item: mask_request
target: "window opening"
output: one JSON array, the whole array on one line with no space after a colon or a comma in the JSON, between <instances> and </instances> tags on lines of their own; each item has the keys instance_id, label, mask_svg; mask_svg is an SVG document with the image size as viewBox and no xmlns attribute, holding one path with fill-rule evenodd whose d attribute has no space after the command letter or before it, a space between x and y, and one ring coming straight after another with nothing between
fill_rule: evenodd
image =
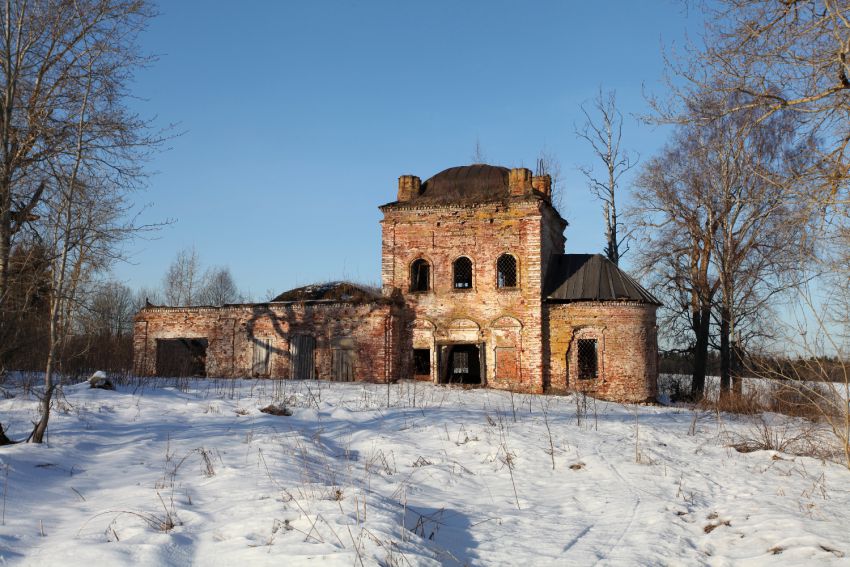
<instances>
[{"instance_id":1,"label":"window opening","mask_svg":"<svg viewBox=\"0 0 850 567\"><path fill-rule=\"evenodd\" d=\"M414 292L428 291L429 287L430 267L429 263L423 259L417 259L411 266L411 281L410 290Z\"/></svg>"},{"instance_id":2,"label":"window opening","mask_svg":"<svg viewBox=\"0 0 850 567\"><path fill-rule=\"evenodd\" d=\"M497 284L499 288L511 288L516 287L517 277L517 271L516 260L511 254L502 254L497 261Z\"/></svg>"},{"instance_id":3,"label":"window opening","mask_svg":"<svg viewBox=\"0 0 850 567\"><path fill-rule=\"evenodd\" d=\"M430 349L414 349L413 353L414 375L426 375L430 376L431 370L431 362Z\"/></svg>"},{"instance_id":4,"label":"window opening","mask_svg":"<svg viewBox=\"0 0 850 567\"><path fill-rule=\"evenodd\" d=\"M597 339L578 339L578 361L579 379L595 379L598 375L598 360Z\"/></svg>"},{"instance_id":5,"label":"window opening","mask_svg":"<svg viewBox=\"0 0 850 567\"><path fill-rule=\"evenodd\" d=\"M456 260L453 266L454 270L454 289L468 289L472 287L472 263L470 259L465 257L461 257Z\"/></svg>"},{"instance_id":6,"label":"window opening","mask_svg":"<svg viewBox=\"0 0 850 567\"><path fill-rule=\"evenodd\" d=\"M453 374L469 374L469 353L465 351L454 352L453 361Z\"/></svg>"},{"instance_id":7,"label":"window opening","mask_svg":"<svg viewBox=\"0 0 850 567\"><path fill-rule=\"evenodd\" d=\"M456 344L452 345L445 345L440 347L440 383L481 384L483 371L481 357L482 350L479 345L469 344Z\"/></svg>"}]
</instances>

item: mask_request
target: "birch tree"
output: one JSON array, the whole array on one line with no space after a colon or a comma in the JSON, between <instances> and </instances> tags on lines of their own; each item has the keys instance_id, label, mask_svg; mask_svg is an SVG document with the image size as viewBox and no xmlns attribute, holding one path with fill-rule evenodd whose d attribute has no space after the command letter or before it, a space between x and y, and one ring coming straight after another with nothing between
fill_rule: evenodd
<instances>
[{"instance_id":1,"label":"birch tree","mask_svg":"<svg viewBox=\"0 0 850 567\"><path fill-rule=\"evenodd\" d=\"M189 306L196 305L199 299L199 294L203 285L203 274L200 259L196 249L192 246L179 251L169 266L163 279L163 289L166 302L172 306Z\"/></svg>"},{"instance_id":2,"label":"birch tree","mask_svg":"<svg viewBox=\"0 0 850 567\"><path fill-rule=\"evenodd\" d=\"M39 419L30 438L36 443L44 440L63 346L79 301L81 285L119 256L117 244L140 228L127 216L130 206L127 196L143 182L143 159L161 140L144 121L124 106L133 72L149 60L139 54L135 39L153 13L146 0L4 0L0 17L0 190L0 310L6 297L9 283L9 257L15 235L29 222L49 251L51 273L44 394Z\"/></svg>"},{"instance_id":3,"label":"birch tree","mask_svg":"<svg viewBox=\"0 0 850 567\"><path fill-rule=\"evenodd\" d=\"M718 115L747 113L755 121L762 121L776 114L794 114L798 122L798 130L825 142L816 170L820 175L820 198L832 201L843 196L844 183L850 174L850 156L847 151L850 140L850 3L846 0L722 0L701 5L705 12L707 27L705 46L695 54L691 64L678 71L687 79L692 91L710 87L725 104L718 108Z\"/></svg>"},{"instance_id":4,"label":"birch tree","mask_svg":"<svg viewBox=\"0 0 850 567\"><path fill-rule=\"evenodd\" d=\"M146 0L3 0L0 14L0 309L8 290L9 260L14 236L29 222L36 220L52 175L49 163L73 146L81 92L80 78L91 73L97 74L100 87L90 93L92 106L100 109L100 120L91 123L86 139L93 143L98 138L102 154L110 154L111 166L130 178L137 173L135 157L152 141L147 134L147 124L121 105L132 70L146 63L135 45L135 37L153 13ZM90 63L95 56L99 59L95 66Z\"/></svg>"},{"instance_id":5,"label":"birch tree","mask_svg":"<svg viewBox=\"0 0 850 567\"><path fill-rule=\"evenodd\" d=\"M593 102L593 109L590 111L582 105L581 109L585 117L584 125L576 128L576 135L588 142L596 158L602 162L603 170L601 175L595 172L593 166L580 166L579 169L587 179L590 192L602 203L605 222L605 254L613 263L618 264L621 257L627 250L628 233L623 234L618 208L618 201L621 179L636 163L632 155L622 147L622 137L623 117L616 104L616 91L610 91L605 94L600 90Z\"/></svg>"}]
</instances>

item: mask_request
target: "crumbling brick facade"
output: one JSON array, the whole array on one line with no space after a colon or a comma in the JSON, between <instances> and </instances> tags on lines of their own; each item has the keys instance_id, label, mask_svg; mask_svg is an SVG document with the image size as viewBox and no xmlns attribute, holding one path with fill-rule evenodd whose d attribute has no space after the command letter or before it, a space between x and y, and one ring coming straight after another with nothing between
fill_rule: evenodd
<instances>
[{"instance_id":1,"label":"crumbling brick facade","mask_svg":"<svg viewBox=\"0 0 850 567\"><path fill-rule=\"evenodd\" d=\"M550 365L550 387L553 392L585 391L599 397L616 401L641 402L654 399L657 394L657 343L655 321L655 306L625 301L613 302L581 302L565 304L547 304L549 325ZM598 372L596 377L580 377L578 340L582 339L595 339L598 346Z\"/></svg>"},{"instance_id":2,"label":"crumbling brick facade","mask_svg":"<svg viewBox=\"0 0 850 567\"><path fill-rule=\"evenodd\" d=\"M341 378L334 375L333 358L343 352L356 380L383 381L395 378L399 367L402 318L400 306L385 302L377 303L315 302L299 302L211 307L152 307L142 310L136 318L134 332L135 372L140 375L158 375L157 341L173 339L206 339L207 345L205 375L223 377L260 376L278 378L293 378L290 341L296 336L308 336L314 339L314 361L312 374L301 378L332 380ZM258 344L270 351L264 368L257 368L255 351Z\"/></svg>"},{"instance_id":3,"label":"crumbling brick facade","mask_svg":"<svg viewBox=\"0 0 850 567\"><path fill-rule=\"evenodd\" d=\"M143 375L163 374L168 358L178 358L209 375L382 381L408 377L440 383L462 382L527 392L564 392L578 390L616 401L644 401L655 397L657 370L655 316L657 301L626 274L594 255L564 255L566 222L551 205L549 176L533 176L529 170L477 165L448 169L423 182L412 174L399 177L397 200L382 206L382 290L374 294L351 284L299 287L266 304L183 308L147 307L137 315L134 340L136 373Z\"/></svg>"},{"instance_id":4,"label":"crumbling brick facade","mask_svg":"<svg viewBox=\"0 0 850 567\"><path fill-rule=\"evenodd\" d=\"M514 170L523 173L509 198L497 202L439 203L422 202L415 198L405 199L411 184L411 176L401 177L399 188L399 201L382 207L382 282L384 294L400 293L412 312L412 349L428 349L431 357L431 380L444 383L447 349L452 345L473 345L479 349L481 382L495 387L533 392L543 392L542 306L543 276L550 250L563 250L563 222L544 194L533 189L529 170ZM504 254L515 258L517 272L515 285L499 287L497 262ZM460 258L467 258L472 264L471 286L457 287L454 277L454 262ZM412 267L417 260L425 260L429 267L429 280L425 290L413 290ZM418 178L413 178L413 187L419 187Z\"/></svg>"}]
</instances>

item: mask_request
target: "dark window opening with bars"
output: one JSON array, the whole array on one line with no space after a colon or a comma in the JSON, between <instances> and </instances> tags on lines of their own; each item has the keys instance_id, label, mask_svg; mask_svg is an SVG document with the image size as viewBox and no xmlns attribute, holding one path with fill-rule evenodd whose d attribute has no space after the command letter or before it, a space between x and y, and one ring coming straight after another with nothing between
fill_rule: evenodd
<instances>
[{"instance_id":1,"label":"dark window opening with bars","mask_svg":"<svg viewBox=\"0 0 850 567\"><path fill-rule=\"evenodd\" d=\"M504 254L497 259L497 284L498 288L514 288L517 284L517 269L516 260L511 254Z\"/></svg>"},{"instance_id":2,"label":"dark window opening with bars","mask_svg":"<svg viewBox=\"0 0 850 567\"><path fill-rule=\"evenodd\" d=\"M452 369L454 374L469 374L470 372L469 352L465 351L458 351L453 353L453 367Z\"/></svg>"},{"instance_id":3,"label":"dark window opening with bars","mask_svg":"<svg viewBox=\"0 0 850 567\"><path fill-rule=\"evenodd\" d=\"M580 339L577 341L578 355L578 361L579 379L595 379L598 375L598 362L597 339Z\"/></svg>"},{"instance_id":4,"label":"dark window opening with bars","mask_svg":"<svg viewBox=\"0 0 850 567\"><path fill-rule=\"evenodd\" d=\"M453 265L454 279L454 289L468 289L472 287L472 277L473 273L471 260L469 258L461 257L456 260Z\"/></svg>"},{"instance_id":5,"label":"dark window opening with bars","mask_svg":"<svg viewBox=\"0 0 850 567\"><path fill-rule=\"evenodd\" d=\"M430 349L414 349L413 354L414 375L430 375L431 371L431 364Z\"/></svg>"},{"instance_id":6,"label":"dark window opening with bars","mask_svg":"<svg viewBox=\"0 0 850 567\"><path fill-rule=\"evenodd\" d=\"M426 260L422 259L417 259L411 266L411 281L410 290L414 292L428 291L429 287L430 270L430 266Z\"/></svg>"}]
</instances>

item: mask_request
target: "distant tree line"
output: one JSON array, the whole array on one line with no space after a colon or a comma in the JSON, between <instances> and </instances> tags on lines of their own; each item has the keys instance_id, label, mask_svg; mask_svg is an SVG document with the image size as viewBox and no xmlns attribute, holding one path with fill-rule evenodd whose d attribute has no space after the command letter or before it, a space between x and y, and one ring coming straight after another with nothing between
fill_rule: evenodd
<instances>
[{"instance_id":1,"label":"distant tree line","mask_svg":"<svg viewBox=\"0 0 850 567\"><path fill-rule=\"evenodd\" d=\"M78 297L68 316L68 331L57 357L57 371L72 375L87 375L96 370L126 372L132 368L132 340L134 315L146 305L191 306L203 305L218 306L247 300L247 296L240 292L228 267L218 266L204 269L194 247L179 251L163 276L161 287L134 289L118 281L98 279L87 282L77 290ZM0 368L20 370L43 370L44 356L49 344L49 298L51 290L50 264L46 259L46 251L38 246L19 244L14 247L10 264L10 285L5 314L14 318L14 324L3 327L9 332L0 343Z\"/></svg>"}]
</instances>

